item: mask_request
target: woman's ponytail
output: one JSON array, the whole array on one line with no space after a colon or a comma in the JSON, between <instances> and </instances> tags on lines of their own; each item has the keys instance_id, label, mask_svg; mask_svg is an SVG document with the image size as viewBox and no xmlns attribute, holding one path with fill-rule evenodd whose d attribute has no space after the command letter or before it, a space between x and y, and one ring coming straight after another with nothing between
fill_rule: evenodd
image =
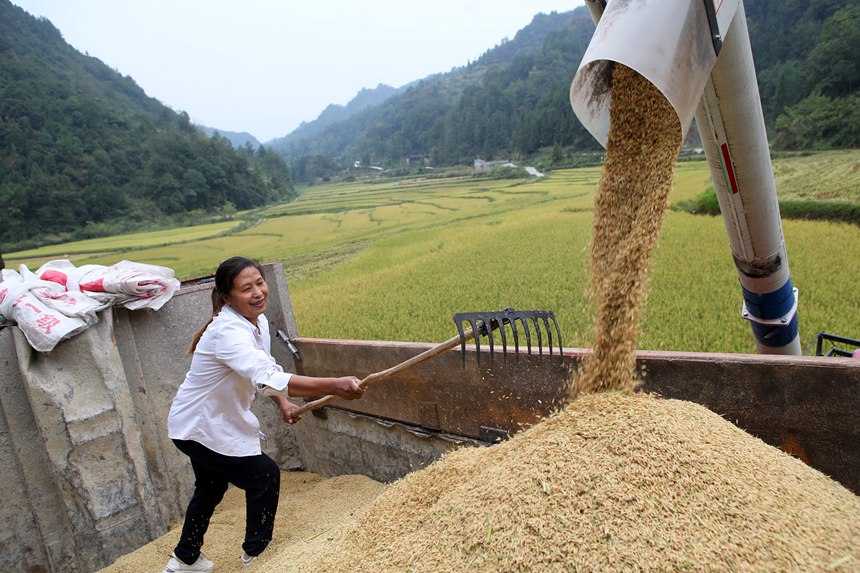
<instances>
[{"instance_id":1,"label":"woman's ponytail","mask_svg":"<svg viewBox=\"0 0 860 573\"><path fill-rule=\"evenodd\" d=\"M212 313L206 323L196 331L192 338L191 344L187 352L188 355L192 355L196 349L198 343L203 334L215 317L220 311L223 308L224 302L223 296L218 291L216 286L212 291L211 295L212 301Z\"/></svg>"}]
</instances>

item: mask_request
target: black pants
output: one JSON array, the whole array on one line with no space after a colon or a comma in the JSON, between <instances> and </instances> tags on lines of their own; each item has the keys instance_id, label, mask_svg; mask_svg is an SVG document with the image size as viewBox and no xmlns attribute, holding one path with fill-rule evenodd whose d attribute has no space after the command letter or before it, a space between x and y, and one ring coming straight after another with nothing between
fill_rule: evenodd
<instances>
[{"instance_id":1,"label":"black pants","mask_svg":"<svg viewBox=\"0 0 860 573\"><path fill-rule=\"evenodd\" d=\"M198 559L211 516L227 490L230 483L245 491L246 503L246 525L245 540L241 548L250 556L256 556L263 552L271 540L279 497L280 471L276 463L265 454L246 457L233 457L221 455L193 441L173 440L178 449L189 456L195 476L195 491L186 511L185 520L179 542L175 549L175 556L189 565Z\"/></svg>"}]
</instances>

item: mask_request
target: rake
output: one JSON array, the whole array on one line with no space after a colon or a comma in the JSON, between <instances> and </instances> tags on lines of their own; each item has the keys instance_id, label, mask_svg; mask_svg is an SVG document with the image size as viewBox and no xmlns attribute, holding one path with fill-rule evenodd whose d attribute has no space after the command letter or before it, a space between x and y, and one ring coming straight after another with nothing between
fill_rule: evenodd
<instances>
[{"instance_id":1,"label":"rake","mask_svg":"<svg viewBox=\"0 0 860 573\"><path fill-rule=\"evenodd\" d=\"M424 362L458 346L461 346L464 368L466 341L475 339L478 363L480 366L480 336L488 337L491 362L495 348L493 330L500 330L503 353L507 358L507 342L506 327L510 328L514 340L515 350L519 355L519 333L517 327L517 321L525 332L528 355L532 354L532 329L536 332L539 354L543 354L543 330L547 335L550 356L553 352L553 338L550 322L554 325L557 337L559 356L562 352L561 334L553 311L516 311L512 307L501 311L480 313L459 313L454 315L454 319L457 324L458 334L450 339L407 360L389 368L369 375L360 381L359 385L364 388ZM327 405L339 398L334 395L328 395L307 403L292 411L292 416L297 417ZM464 323L468 323L470 327L464 329ZM532 328L528 327L531 320Z\"/></svg>"},{"instance_id":2,"label":"rake","mask_svg":"<svg viewBox=\"0 0 860 573\"><path fill-rule=\"evenodd\" d=\"M460 313L453 315L458 328L464 367L466 339L462 324L469 323L471 332L476 330L488 338L491 364L494 356L494 344L493 331L498 329L500 333L504 357L507 358L507 339L505 326L509 326L513 336L517 360L519 359L519 333L517 327L518 320L526 337L528 352L531 356L531 330L528 325L531 318L534 331L537 337L537 344L539 355L543 354L543 332L547 333L549 353L553 354L553 339L550 321L554 326L558 341L559 354L563 353L560 330L556 319L552 311L516 311L512 308L508 308L502 311L487 313ZM481 350L479 337L474 337L478 364L480 365Z\"/></svg>"}]
</instances>

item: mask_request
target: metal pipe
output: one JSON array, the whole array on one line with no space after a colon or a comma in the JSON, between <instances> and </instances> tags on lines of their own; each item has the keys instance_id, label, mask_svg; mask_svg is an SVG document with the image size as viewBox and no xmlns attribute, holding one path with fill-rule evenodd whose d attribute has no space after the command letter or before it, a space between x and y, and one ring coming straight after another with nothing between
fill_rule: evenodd
<instances>
[{"instance_id":1,"label":"metal pipe","mask_svg":"<svg viewBox=\"0 0 860 573\"><path fill-rule=\"evenodd\" d=\"M801 354L797 316L797 289L792 286L766 132L749 39L744 8L741 2L728 30L723 36L722 49L705 87L696 115L696 122L707 158L727 233L744 300L742 316L750 321L759 354Z\"/></svg>"},{"instance_id":2,"label":"metal pipe","mask_svg":"<svg viewBox=\"0 0 860 573\"><path fill-rule=\"evenodd\" d=\"M608 138L612 63L617 61L633 69L656 86L676 110L684 138L695 116L718 196L743 294L742 316L750 321L759 354L801 354L797 325L797 292L791 283L765 130L742 0L643 0L633 3L616 0L584 0L597 27L570 87L570 103L581 122L604 147Z\"/></svg>"}]
</instances>

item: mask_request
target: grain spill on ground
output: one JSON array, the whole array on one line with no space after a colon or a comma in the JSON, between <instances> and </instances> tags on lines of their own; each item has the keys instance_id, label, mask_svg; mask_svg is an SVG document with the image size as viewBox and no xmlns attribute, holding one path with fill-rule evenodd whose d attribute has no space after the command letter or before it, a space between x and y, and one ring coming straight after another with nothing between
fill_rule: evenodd
<instances>
[{"instance_id":1,"label":"grain spill on ground","mask_svg":"<svg viewBox=\"0 0 860 573\"><path fill-rule=\"evenodd\" d=\"M271 573L437 573L450 572L503 573L597 571L860 571L860 498L811 467L749 435L707 409L691 403L634 393L635 352L649 260L657 243L680 141L680 126L671 108L652 86L623 66L616 65L613 74L613 105L606 161L596 200L591 272L595 317L594 352L572 384L573 402L537 425L492 448L463 448L387 487L368 481L353 482L304 477L326 492L314 502L293 491L283 494L273 544L253 567ZM218 563L217 571L233 571L241 540L244 512L235 494L229 507L219 509L203 550ZM157 571L152 547L163 560L176 541L176 530L104 572ZM324 510L324 519L310 519Z\"/></svg>"},{"instance_id":2,"label":"grain spill on ground","mask_svg":"<svg viewBox=\"0 0 860 573\"><path fill-rule=\"evenodd\" d=\"M256 571L291 571L325 551L335 537L341 535L384 488L383 484L362 476L342 476L329 479L307 472L284 472L282 476L281 492L273 542L254 566ZM205 538L203 553L215 563L217 573L228 573L253 570L244 568L240 561L245 519L245 499L242 490L231 488L217 509ZM182 523L177 523L167 534L123 557L98 573L156 573L162 570L178 540Z\"/></svg>"}]
</instances>

